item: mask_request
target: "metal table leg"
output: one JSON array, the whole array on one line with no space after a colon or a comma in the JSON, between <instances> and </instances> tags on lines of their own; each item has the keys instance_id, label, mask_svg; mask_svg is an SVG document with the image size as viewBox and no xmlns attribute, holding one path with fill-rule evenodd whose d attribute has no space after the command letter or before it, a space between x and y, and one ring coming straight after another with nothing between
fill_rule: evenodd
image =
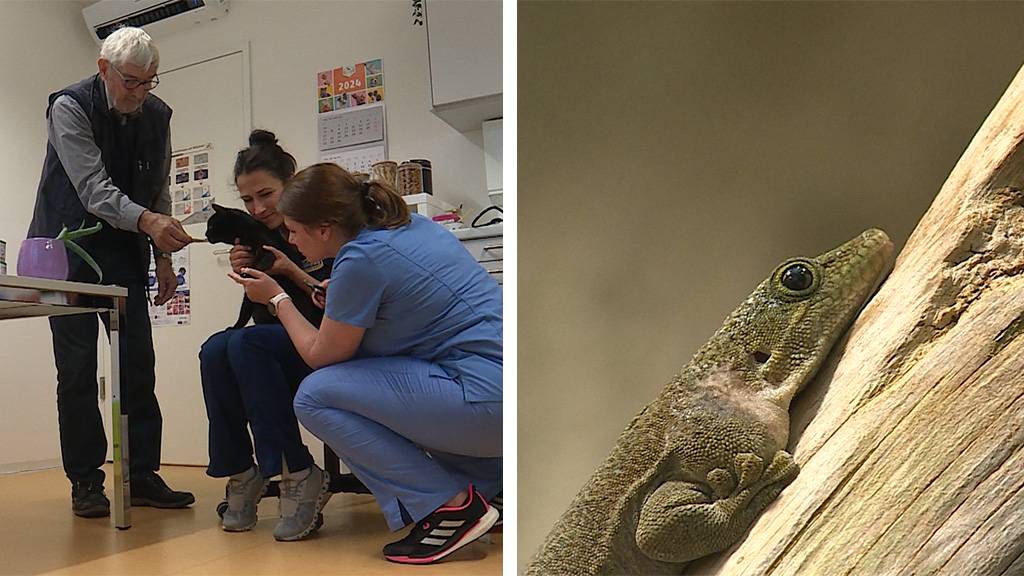
<instances>
[{"instance_id":1,"label":"metal table leg","mask_svg":"<svg viewBox=\"0 0 1024 576\"><path fill-rule=\"evenodd\" d=\"M119 323L121 315L125 308L124 298L116 297L114 310L108 312L110 329L109 336L111 355L111 390L113 447L114 505L114 518L115 526L120 529L127 529L131 527L129 446L128 439L128 417L122 410L120 380L120 336Z\"/></svg>"}]
</instances>

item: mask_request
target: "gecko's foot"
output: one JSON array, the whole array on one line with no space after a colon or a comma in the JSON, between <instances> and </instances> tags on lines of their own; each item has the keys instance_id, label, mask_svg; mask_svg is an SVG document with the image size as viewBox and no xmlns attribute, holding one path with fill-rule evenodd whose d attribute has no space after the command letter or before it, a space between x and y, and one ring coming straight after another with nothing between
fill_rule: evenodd
<instances>
[{"instance_id":1,"label":"gecko's foot","mask_svg":"<svg viewBox=\"0 0 1024 576\"><path fill-rule=\"evenodd\" d=\"M778 450L766 470L763 466L763 460L755 454L745 453L736 456L733 471L718 468L709 472L706 486L690 482L676 481L665 482L655 489L643 504L637 526L636 541L640 550L653 559L668 562L686 562L725 549L740 539L760 513L798 473L798 467L790 454Z\"/></svg>"}]
</instances>

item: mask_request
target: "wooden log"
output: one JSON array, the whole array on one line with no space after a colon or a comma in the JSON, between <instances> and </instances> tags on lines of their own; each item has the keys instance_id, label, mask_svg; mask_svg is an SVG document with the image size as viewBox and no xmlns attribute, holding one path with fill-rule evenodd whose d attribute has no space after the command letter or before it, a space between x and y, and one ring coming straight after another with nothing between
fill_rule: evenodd
<instances>
[{"instance_id":1,"label":"wooden log","mask_svg":"<svg viewBox=\"0 0 1024 576\"><path fill-rule=\"evenodd\" d=\"M1024 72L1022 68L968 147L898 257L893 272L853 326L832 360L794 403L791 449L802 468L800 475L766 511L743 541L724 553L687 566L686 574L771 575L894 574L1024 574L1024 336L1024 118Z\"/></svg>"}]
</instances>

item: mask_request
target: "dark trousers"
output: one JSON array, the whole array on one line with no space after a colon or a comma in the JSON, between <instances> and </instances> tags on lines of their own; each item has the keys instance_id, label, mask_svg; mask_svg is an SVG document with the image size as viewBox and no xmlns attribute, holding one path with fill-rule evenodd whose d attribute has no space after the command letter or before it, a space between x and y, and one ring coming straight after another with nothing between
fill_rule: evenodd
<instances>
[{"instance_id":1,"label":"dark trousers","mask_svg":"<svg viewBox=\"0 0 1024 576\"><path fill-rule=\"evenodd\" d=\"M296 417L292 405L294 395L303 378L311 372L294 347L284 327L278 324L264 324L217 332L203 344L200 353L201 378L209 423L209 447L210 463L206 473L213 477L223 477L246 471L253 466L253 441L261 475L268 478L282 473L282 456L291 471L304 470L314 462L307 447L302 442Z\"/></svg>"},{"instance_id":2,"label":"dark trousers","mask_svg":"<svg viewBox=\"0 0 1024 576\"><path fill-rule=\"evenodd\" d=\"M107 443L98 402L97 365L98 313L49 318L57 371L57 399L61 449L64 470L69 480L103 482L105 475L101 467L106 457ZM152 334L144 285L140 283L128 283L128 297L120 328L119 364L122 409L128 416L128 441L131 475L159 469L162 419L155 392L155 357L152 340ZM103 313L102 318L109 337L108 315ZM80 304L89 305L91 300L83 298Z\"/></svg>"}]
</instances>

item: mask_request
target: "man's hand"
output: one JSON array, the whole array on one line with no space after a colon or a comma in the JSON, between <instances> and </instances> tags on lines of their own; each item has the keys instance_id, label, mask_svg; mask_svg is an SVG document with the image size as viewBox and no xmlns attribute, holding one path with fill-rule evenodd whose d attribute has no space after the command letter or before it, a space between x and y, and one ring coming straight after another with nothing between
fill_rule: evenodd
<instances>
[{"instance_id":1,"label":"man's hand","mask_svg":"<svg viewBox=\"0 0 1024 576\"><path fill-rule=\"evenodd\" d=\"M139 229L152 239L157 248L164 252L175 252L181 249L193 240L183 228L178 220L166 215L156 213L146 210L139 218Z\"/></svg>"},{"instance_id":2,"label":"man's hand","mask_svg":"<svg viewBox=\"0 0 1024 576\"><path fill-rule=\"evenodd\" d=\"M156 274L158 285L158 292L154 301L154 305L161 306L174 296L177 285L177 277L174 271L170 260L166 258L161 257L156 259Z\"/></svg>"},{"instance_id":3,"label":"man's hand","mask_svg":"<svg viewBox=\"0 0 1024 576\"><path fill-rule=\"evenodd\" d=\"M234 245L231 249L229 255L229 261L233 272L240 275L242 268L252 267L254 263L254 258L252 252L248 247L241 244L237 237Z\"/></svg>"}]
</instances>

